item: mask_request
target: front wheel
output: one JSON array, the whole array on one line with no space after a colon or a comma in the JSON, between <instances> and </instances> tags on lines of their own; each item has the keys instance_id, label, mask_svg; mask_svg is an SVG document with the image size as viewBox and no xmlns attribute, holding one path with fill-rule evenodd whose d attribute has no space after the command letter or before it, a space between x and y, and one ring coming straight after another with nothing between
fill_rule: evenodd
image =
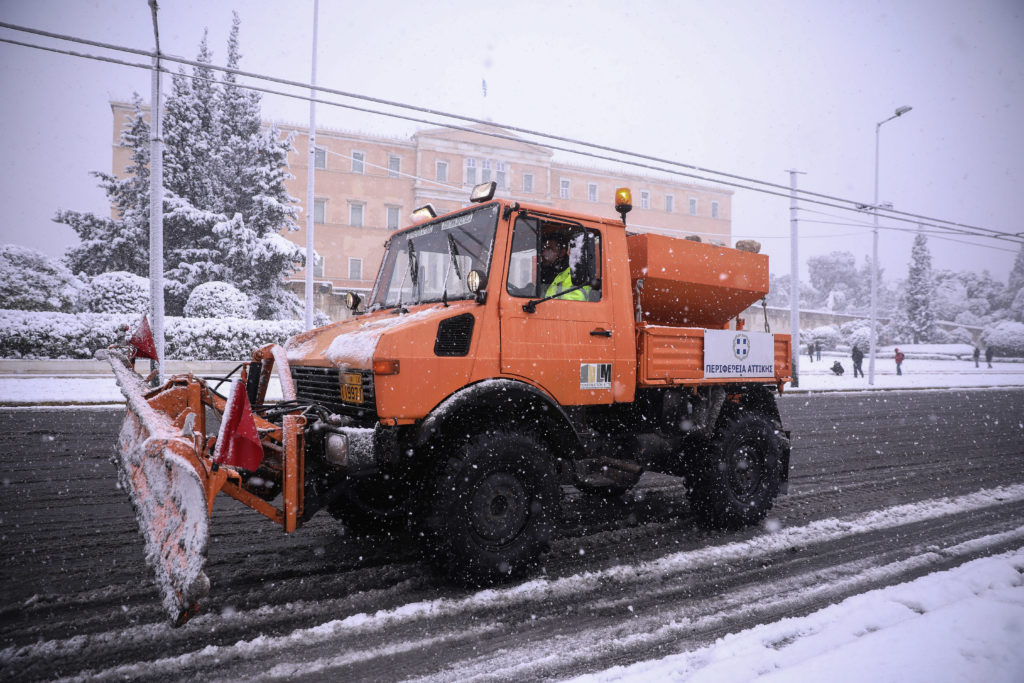
<instances>
[{"instance_id":1,"label":"front wheel","mask_svg":"<svg viewBox=\"0 0 1024 683\"><path fill-rule=\"evenodd\" d=\"M728 418L720 428L694 473L690 488L691 503L701 525L713 529L736 529L759 522L766 516L778 494L782 476L782 445L776 425L761 415L746 414Z\"/></svg>"},{"instance_id":2,"label":"front wheel","mask_svg":"<svg viewBox=\"0 0 1024 683\"><path fill-rule=\"evenodd\" d=\"M441 468L429 517L432 534L431 554L451 578L467 583L482 585L521 574L535 566L540 555L548 546L557 516L560 490L552 456L546 446L529 434L498 431L476 435L468 440Z\"/></svg>"}]
</instances>

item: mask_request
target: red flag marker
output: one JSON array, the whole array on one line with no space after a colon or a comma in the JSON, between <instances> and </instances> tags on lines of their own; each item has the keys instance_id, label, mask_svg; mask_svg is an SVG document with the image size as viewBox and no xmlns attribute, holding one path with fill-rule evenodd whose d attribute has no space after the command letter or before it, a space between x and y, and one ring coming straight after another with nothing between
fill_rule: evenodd
<instances>
[{"instance_id":1,"label":"red flag marker","mask_svg":"<svg viewBox=\"0 0 1024 683\"><path fill-rule=\"evenodd\" d=\"M139 328L132 336L128 342L133 352L133 358L146 358L159 361L152 331L148 322L148 317L144 315Z\"/></svg>"},{"instance_id":2,"label":"red flag marker","mask_svg":"<svg viewBox=\"0 0 1024 683\"><path fill-rule=\"evenodd\" d=\"M253 471L259 467L264 455L263 450L245 387L241 380L236 380L233 384L226 404L222 421L218 436L214 458L215 462Z\"/></svg>"}]
</instances>

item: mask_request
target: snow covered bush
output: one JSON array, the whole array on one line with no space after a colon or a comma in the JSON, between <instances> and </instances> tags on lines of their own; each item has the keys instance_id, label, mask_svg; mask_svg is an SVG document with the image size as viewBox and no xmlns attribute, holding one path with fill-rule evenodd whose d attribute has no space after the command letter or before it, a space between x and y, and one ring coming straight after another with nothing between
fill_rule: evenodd
<instances>
[{"instance_id":1,"label":"snow covered bush","mask_svg":"<svg viewBox=\"0 0 1024 683\"><path fill-rule=\"evenodd\" d=\"M801 339L804 344L812 342L820 343L823 350L834 350L840 341L840 332L838 327L834 325L826 325L814 329L801 331Z\"/></svg>"},{"instance_id":2,"label":"snow covered bush","mask_svg":"<svg viewBox=\"0 0 1024 683\"><path fill-rule=\"evenodd\" d=\"M986 347L992 347L996 356L1024 357L1024 323L1007 320L1002 320L982 330L981 338L982 344Z\"/></svg>"},{"instance_id":3,"label":"snow covered bush","mask_svg":"<svg viewBox=\"0 0 1024 683\"><path fill-rule=\"evenodd\" d=\"M192 290L184 309L185 316L191 318L249 318L252 314L252 309L248 297L228 282L213 281L198 285Z\"/></svg>"},{"instance_id":4,"label":"snow covered bush","mask_svg":"<svg viewBox=\"0 0 1024 683\"><path fill-rule=\"evenodd\" d=\"M61 263L34 249L11 244L0 245L0 308L36 311L58 311L69 312L73 307L82 283Z\"/></svg>"},{"instance_id":5,"label":"snow covered bush","mask_svg":"<svg viewBox=\"0 0 1024 683\"><path fill-rule=\"evenodd\" d=\"M104 314L88 313L72 314L0 310L0 358L92 358L95 350L124 342L126 326L136 327L141 316L137 314ZM246 360L253 350L272 343L283 343L287 338L300 332L303 326L300 321L257 321L241 319L196 319L169 317L165 319L165 354L168 359L193 360Z\"/></svg>"},{"instance_id":6,"label":"snow covered bush","mask_svg":"<svg viewBox=\"0 0 1024 683\"><path fill-rule=\"evenodd\" d=\"M850 347L857 346L862 350L868 349L870 342L870 322L866 320L855 320L843 324L840 328L840 333L843 343Z\"/></svg>"},{"instance_id":7,"label":"snow covered bush","mask_svg":"<svg viewBox=\"0 0 1024 683\"><path fill-rule=\"evenodd\" d=\"M130 314L140 316L148 310L150 304L149 279L124 271L114 271L95 276L83 290L78 302L78 308L86 312L110 314Z\"/></svg>"}]
</instances>

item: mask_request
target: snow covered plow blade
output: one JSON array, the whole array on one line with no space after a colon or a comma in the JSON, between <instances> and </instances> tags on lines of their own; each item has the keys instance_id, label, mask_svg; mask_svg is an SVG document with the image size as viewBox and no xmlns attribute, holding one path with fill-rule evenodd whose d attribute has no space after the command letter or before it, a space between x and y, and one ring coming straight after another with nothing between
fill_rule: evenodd
<instances>
[{"instance_id":1,"label":"snow covered plow blade","mask_svg":"<svg viewBox=\"0 0 1024 683\"><path fill-rule=\"evenodd\" d=\"M152 388L132 369L128 356L111 349L109 359L127 407L114 459L122 487L129 493L144 541L147 563L153 568L164 608L174 625L181 625L197 612L199 601L209 593L210 582L205 573L209 535L209 520L217 493L224 492L281 524L288 533L297 527L302 504L301 461L305 417L287 414L278 426L250 413L243 379L235 382L227 399L213 391L205 381L190 374L174 376L159 388ZM267 502L282 493L284 500L280 509ZM220 428L215 435L207 435L207 427Z\"/></svg>"}]
</instances>

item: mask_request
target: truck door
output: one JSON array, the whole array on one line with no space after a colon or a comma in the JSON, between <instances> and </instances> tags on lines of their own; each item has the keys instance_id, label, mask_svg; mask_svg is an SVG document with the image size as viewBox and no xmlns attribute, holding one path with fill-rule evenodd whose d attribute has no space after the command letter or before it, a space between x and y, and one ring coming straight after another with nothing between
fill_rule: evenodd
<instances>
[{"instance_id":1,"label":"truck door","mask_svg":"<svg viewBox=\"0 0 1024 683\"><path fill-rule=\"evenodd\" d=\"M500 306L501 344L501 373L530 379L548 391L563 405L607 404L613 402L615 344L633 341L617 338L613 316L612 300L605 288L611 285L602 280L605 254L599 229L537 216L519 215L514 225L509 267Z\"/></svg>"}]
</instances>

